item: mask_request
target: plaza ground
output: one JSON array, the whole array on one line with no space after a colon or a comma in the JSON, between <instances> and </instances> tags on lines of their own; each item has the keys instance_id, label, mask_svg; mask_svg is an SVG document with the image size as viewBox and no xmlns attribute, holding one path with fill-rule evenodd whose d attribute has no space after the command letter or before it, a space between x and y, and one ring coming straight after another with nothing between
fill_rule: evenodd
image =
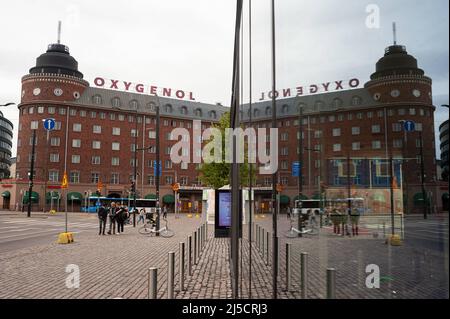
<instances>
[{"instance_id":1,"label":"plaza ground","mask_svg":"<svg viewBox=\"0 0 450 319\"><path fill-rule=\"evenodd\" d=\"M29 219L23 215L0 212L0 298L148 298L148 267L158 267L158 298L165 298L167 294L167 256L169 251L174 251L176 256L175 298L191 299L204 298L231 298L231 283L229 271L229 239L213 239L213 225L209 225L209 237L190 276L186 270L185 289L179 292L178 261L178 246L202 224L201 218L188 218L185 214L176 219L169 214L169 227L175 231L175 236L171 238L141 236L133 226L126 226L124 234L99 237L96 215L69 213L69 230L75 231L75 242L67 245L56 244L57 234L64 230L64 217L35 214ZM335 235L329 227L322 228L320 235L289 239L283 235L289 228L289 223L285 216L279 216L278 229L280 241L278 291L279 298L300 298L299 265L300 252L309 252L307 297L316 299L325 297L325 269L333 266L336 270L336 297L340 299L347 298L448 298L448 215L440 215L424 220L419 216L406 216L404 228L404 245L396 247L386 245L382 234L376 239L369 230L356 237L343 237ZM252 266L252 298L272 298L271 249L269 245L269 260L265 251L258 250L253 242ZM244 237L241 242L242 266L240 274L241 297L249 298L249 273L248 268L249 246L247 232L248 227L244 225ZM381 285L379 289L367 289L365 268L369 263L380 266ZM66 267L70 264L76 264L80 270L80 288L66 288ZM292 243L292 291L286 291L285 256L285 244ZM257 224L271 232L272 227L270 215L254 220Z\"/></svg>"}]
</instances>

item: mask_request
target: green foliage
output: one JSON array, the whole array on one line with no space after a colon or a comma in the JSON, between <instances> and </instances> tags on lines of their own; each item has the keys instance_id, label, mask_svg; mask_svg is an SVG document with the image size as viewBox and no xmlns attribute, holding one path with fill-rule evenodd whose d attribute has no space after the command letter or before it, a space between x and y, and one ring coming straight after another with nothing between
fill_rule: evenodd
<instances>
[{"instance_id":1,"label":"green foliage","mask_svg":"<svg viewBox=\"0 0 450 319\"><path fill-rule=\"evenodd\" d=\"M212 126L213 127L219 129L222 135L222 163L203 163L198 169L200 180L201 178L202 183L209 187L216 189L220 188L226 185L230 184L231 168L231 163L225 163L225 129L230 128L230 113L226 112L221 118L218 123ZM248 186L249 182L249 168L247 148L247 141L245 144L245 150L244 163L239 164L239 168L240 182L241 186ZM255 164L251 164L253 167L253 183L255 183L256 169ZM212 137L209 141L205 141L205 144L211 141Z\"/></svg>"}]
</instances>

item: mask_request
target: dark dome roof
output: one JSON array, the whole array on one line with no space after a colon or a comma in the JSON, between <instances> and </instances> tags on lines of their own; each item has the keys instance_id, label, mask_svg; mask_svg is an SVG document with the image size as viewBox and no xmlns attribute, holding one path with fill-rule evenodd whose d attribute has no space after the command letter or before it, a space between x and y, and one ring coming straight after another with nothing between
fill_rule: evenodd
<instances>
[{"instance_id":1,"label":"dark dome roof","mask_svg":"<svg viewBox=\"0 0 450 319\"><path fill-rule=\"evenodd\" d=\"M74 76L79 78L83 78L83 74L78 71L78 62L70 55L68 47L64 45L60 44L50 44L46 52L38 57L36 60L36 66L30 69L30 74L43 73L62 74Z\"/></svg>"},{"instance_id":2,"label":"dark dome roof","mask_svg":"<svg viewBox=\"0 0 450 319\"><path fill-rule=\"evenodd\" d=\"M405 46L397 45L393 45L386 48L384 57L379 60L376 65L376 72L371 75L371 80L381 77L392 75L424 75L424 71L418 67L417 60L412 56L407 53Z\"/></svg>"}]
</instances>

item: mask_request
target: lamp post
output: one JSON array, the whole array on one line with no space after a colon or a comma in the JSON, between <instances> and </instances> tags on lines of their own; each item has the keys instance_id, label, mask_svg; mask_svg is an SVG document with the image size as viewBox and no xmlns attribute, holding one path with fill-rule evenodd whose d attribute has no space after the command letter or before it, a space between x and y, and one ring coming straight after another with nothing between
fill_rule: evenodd
<instances>
[{"instance_id":1,"label":"lamp post","mask_svg":"<svg viewBox=\"0 0 450 319\"><path fill-rule=\"evenodd\" d=\"M32 144L32 149L31 160L29 176L29 185L28 198L28 202L27 217L31 217L31 200L32 196L34 168L35 151L36 131L36 129L33 129Z\"/></svg>"},{"instance_id":2,"label":"lamp post","mask_svg":"<svg viewBox=\"0 0 450 319\"><path fill-rule=\"evenodd\" d=\"M298 117L299 125L298 123L299 127L298 133L299 131L298 152L299 171L298 178L298 193L300 204L301 202L302 195L303 189L302 181L303 177L302 175L303 159L303 129L302 125L303 117L303 108L300 104L299 107L299 119ZM300 209L298 219L298 226L299 232L298 236L302 238L302 221L301 206Z\"/></svg>"},{"instance_id":3,"label":"lamp post","mask_svg":"<svg viewBox=\"0 0 450 319\"><path fill-rule=\"evenodd\" d=\"M138 126L137 119L138 109L136 105L135 122L134 143L134 156L133 169L134 167L133 176L132 190L133 194L133 227L136 227L136 193L137 173L137 146Z\"/></svg>"},{"instance_id":4,"label":"lamp post","mask_svg":"<svg viewBox=\"0 0 450 319\"><path fill-rule=\"evenodd\" d=\"M157 95L158 102L156 106L156 201L156 207L157 211L156 222L156 236L159 236L160 224L160 173L159 175L160 169L160 115L160 105L159 98Z\"/></svg>"},{"instance_id":5,"label":"lamp post","mask_svg":"<svg viewBox=\"0 0 450 319\"><path fill-rule=\"evenodd\" d=\"M426 191L425 190L425 171L424 164L423 145L423 140L422 133L423 132L419 131L420 149L420 159L421 179L421 184L422 198L424 202L423 205L423 211L424 219L427 219L427 210L428 208Z\"/></svg>"}]
</instances>

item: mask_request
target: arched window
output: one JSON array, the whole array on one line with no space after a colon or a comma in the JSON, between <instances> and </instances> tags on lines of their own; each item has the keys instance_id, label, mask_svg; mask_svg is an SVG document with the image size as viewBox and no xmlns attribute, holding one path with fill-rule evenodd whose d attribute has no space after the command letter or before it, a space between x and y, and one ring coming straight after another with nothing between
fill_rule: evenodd
<instances>
[{"instance_id":1,"label":"arched window","mask_svg":"<svg viewBox=\"0 0 450 319\"><path fill-rule=\"evenodd\" d=\"M202 110L199 108L198 107L195 111L195 116L198 117L202 117Z\"/></svg>"},{"instance_id":2,"label":"arched window","mask_svg":"<svg viewBox=\"0 0 450 319\"><path fill-rule=\"evenodd\" d=\"M164 109L165 113L172 113L172 106L169 104L168 104L164 106Z\"/></svg>"},{"instance_id":3,"label":"arched window","mask_svg":"<svg viewBox=\"0 0 450 319\"><path fill-rule=\"evenodd\" d=\"M272 110L270 106L267 106L265 110L265 115L272 115Z\"/></svg>"},{"instance_id":4,"label":"arched window","mask_svg":"<svg viewBox=\"0 0 450 319\"><path fill-rule=\"evenodd\" d=\"M361 97L357 96L353 96L355 97L352 97L352 103L351 101L352 106L358 106L362 104L362 100Z\"/></svg>"},{"instance_id":5,"label":"arched window","mask_svg":"<svg viewBox=\"0 0 450 319\"><path fill-rule=\"evenodd\" d=\"M216 119L217 117L216 111L213 110L209 112L211 113L209 114L210 118Z\"/></svg>"},{"instance_id":6,"label":"arched window","mask_svg":"<svg viewBox=\"0 0 450 319\"><path fill-rule=\"evenodd\" d=\"M282 108L282 112L283 114L287 114L289 111L289 106L287 105L283 105Z\"/></svg>"},{"instance_id":7,"label":"arched window","mask_svg":"<svg viewBox=\"0 0 450 319\"><path fill-rule=\"evenodd\" d=\"M151 102L147 104L146 107L148 111L153 112L154 112L156 107L154 103L152 102Z\"/></svg>"},{"instance_id":8,"label":"arched window","mask_svg":"<svg viewBox=\"0 0 450 319\"><path fill-rule=\"evenodd\" d=\"M322 101L316 101L314 106L314 110L317 111L321 111L324 107L324 102Z\"/></svg>"},{"instance_id":9,"label":"arched window","mask_svg":"<svg viewBox=\"0 0 450 319\"><path fill-rule=\"evenodd\" d=\"M131 100L129 104L131 109L136 110L137 110L139 105L137 101L135 100Z\"/></svg>"},{"instance_id":10,"label":"arched window","mask_svg":"<svg viewBox=\"0 0 450 319\"><path fill-rule=\"evenodd\" d=\"M117 97L115 97L111 100L112 106L113 107L117 108L121 106L121 102L119 98Z\"/></svg>"},{"instance_id":11,"label":"arched window","mask_svg":"<svg viewBox=\"0 0 450 319\"><path fill-rule=\"evenodd\" d=\"M300 110L302 110L302 112L305 112L307 107L308 106L304 103L299 103L297 107L297 113L300 113Z\"/></svg>"},{"instance_id":12,"label":"arched window","mask_svg":"<svg viewBox=\"0 0 450 319\"><path fill-rule=\"evenodd\" d=\"M254 109L254 113L253 111L254 115L254 117L259 117L260 113L260 110L258 109Z\"/></svg>"},{"instance_id":13,"label":"arched window","mask_svg":"<svg viewBox=\"0 0 450 319\"><path fill-rule=\"evenodd\" d=\"M342 100L338 98L334 98L332 104L333 108L341 108L343 104Z\"/></svg>"},{"instance_id":14,"label":"arched window","mask_svg":"<svg viewBox=\"0 0 450 319\"><path fill-rule=\"evenodd\" d=\"M97 94L98 95L94 95L92 99L94 104L102 104L102 100L101 96Z\"/></svg>"},{"instance_id":15,"label":"arched window","mask_svg":"<svg viewBox=\"0 0 450 319\"><path fill-rule=\"evenodd\" d=\"M185 106L181 106L180 109L180 113L183 115L187 115L188 113L187 107Z\"/></svg>"}]
</instances>

